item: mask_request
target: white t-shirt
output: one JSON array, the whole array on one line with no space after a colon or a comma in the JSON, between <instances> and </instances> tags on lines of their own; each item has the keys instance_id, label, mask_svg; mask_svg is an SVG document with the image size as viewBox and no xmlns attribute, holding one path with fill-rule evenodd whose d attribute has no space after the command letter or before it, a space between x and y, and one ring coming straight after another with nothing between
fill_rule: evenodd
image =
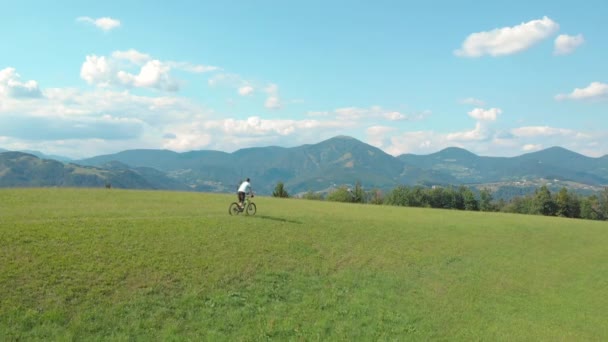
<instances>
[{"instance_id":1,"label":"white t-shirt","mask_svg":"<svg viewBox=\"0 0 608 342\"><path fill-rule=\"evenodd\" d=\"M250 192L251 188L251 186L249 182L245 181L239 186L238 192L246 192L244 193Z\"/></svg>"}]
</instances>

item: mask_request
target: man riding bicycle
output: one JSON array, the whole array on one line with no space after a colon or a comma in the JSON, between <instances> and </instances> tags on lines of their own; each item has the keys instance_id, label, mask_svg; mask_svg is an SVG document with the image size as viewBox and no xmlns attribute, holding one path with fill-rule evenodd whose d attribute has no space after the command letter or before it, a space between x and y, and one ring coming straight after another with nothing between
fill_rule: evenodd
<instances>
[{"instance_id":1,"label":"man riding bicycle","mask_svg":"<svg viewBox=\"0 0 608 342\"><path fill-rule=\"evenodd\" d=\"M249 193L251 197L254 197L252 190L249 177L246 180L241 183L238 189L238 202L241 209L243 208L243 204L247 192Z\"/></svg>"}]
</instances>

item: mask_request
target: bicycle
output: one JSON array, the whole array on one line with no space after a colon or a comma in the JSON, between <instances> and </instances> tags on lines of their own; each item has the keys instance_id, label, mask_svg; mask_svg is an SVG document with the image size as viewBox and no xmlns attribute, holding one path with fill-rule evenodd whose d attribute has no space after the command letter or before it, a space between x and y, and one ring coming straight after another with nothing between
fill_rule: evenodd
<instances>
[{"instance_id":1,"label":"bicycle","mask_svg":"<svg viewBox=\"0 0 608 342\"><path fill-rule=\"evenodd\" d=\"M232 215L238 215L243 212L247 215L255 215L255 214L257 210L256 204L250 198L254 196L247 195L245 199L242 207L241 208L237 202L235 202L231 203L229 207L229 214Z\"/></svg>"}]
</instances>

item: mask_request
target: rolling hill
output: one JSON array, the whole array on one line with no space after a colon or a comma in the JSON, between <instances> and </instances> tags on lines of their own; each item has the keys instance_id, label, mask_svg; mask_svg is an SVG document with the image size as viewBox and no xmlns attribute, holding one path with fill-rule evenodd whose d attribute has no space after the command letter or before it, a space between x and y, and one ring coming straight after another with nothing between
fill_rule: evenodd
<instances>
[{"instance_id":1,"label":"rolling hill","mask_svg":"<svg viewBox=\"0 0 608 342\"><path fill-rule=\"evenodd\" d=\"M270 194L277 182L282 181L291 194L309 191L326 191L338 185L352 185L358 181L366 188L391 189L398 185L466 185L479 188L489 186L492 190L519 188L515 192L528 191L541 184L552 183L554 188L565 186L576 190L591 192L608 185L608 156L592 158L558 147L510 158L479 156L463 149L452 147L427 155L406 154L394 157L377 148L350 137L339 136L317 143L288 148L275 146L246 148L231 153L207 150L179 153L167 150L129 150L72 162L65 165L45 159L24 164L18 171L7 171L0 166L0 186L73 186L78 183L84 186L97 186L107 181L119 187L218 192L233 192L240 180L250 176L257 193ZM19 159L18 155L3 153L3 160ZM60 180L62 174L66 179Z\"/></svg>"},{"instance_id":2,"label":"rolling hill","mask_svg":"<svg viewBox=\"0 0 608 342\"><path fill-rule=\"evenodd\" d=\"M168 180L160 176L158 183L149 181L152 177L144 177L135 170L129 168L115 169L108 169L72 164L64 164L54 160L42 159L30 154L19 152L5 152L0 154L0 187L103 187L110 183L111 187L137 189L165 189L164 185Z\"/></svg>"}]
</instances>

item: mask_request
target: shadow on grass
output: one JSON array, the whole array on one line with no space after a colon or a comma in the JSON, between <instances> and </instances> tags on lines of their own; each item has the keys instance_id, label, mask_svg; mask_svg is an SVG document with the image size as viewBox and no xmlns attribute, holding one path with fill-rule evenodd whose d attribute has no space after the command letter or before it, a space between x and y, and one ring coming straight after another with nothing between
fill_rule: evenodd
<instances>
[{"instance_id":1,"label":"shadow on grass","mask_svg":"<svg viewBox=\"0 0 608 342\"><path fill-rule=\"evenodd\" d=\"M291 223L298 224L302 224L302 222L300 221L292 220L284 218L270 216L264 215L256 215L251 217L255 218L269 220L281 222Z\"/></svg>"}]
</instances>

